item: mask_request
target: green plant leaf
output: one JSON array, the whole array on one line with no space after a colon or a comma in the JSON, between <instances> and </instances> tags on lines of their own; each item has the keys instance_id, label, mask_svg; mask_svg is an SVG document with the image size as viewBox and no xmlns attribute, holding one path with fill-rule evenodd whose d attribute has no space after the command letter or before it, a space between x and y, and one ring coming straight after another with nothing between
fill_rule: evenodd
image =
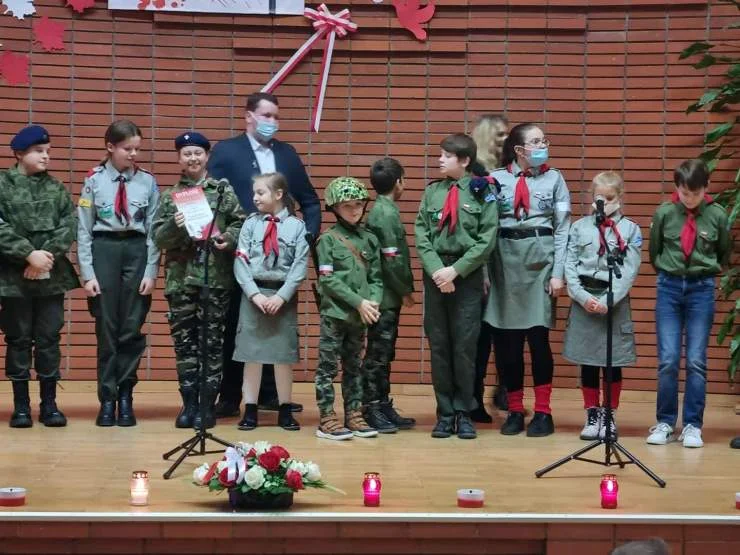
<instances>
[{"instance_id":1,"label":"green plant leaf","mask_svg":"<svg viewBox=\"0 0 740 555\"><path fill-rule=\"evenodd\" d=\"M706 135L704 140L706 144L711 144L715 142L720 138L728 134L733 128L735 124L734 120L722 124L709 131Z\"/></svg>"},{"instance_id":2,"label":"green plant leaf","mask_svg":"<svg viewBox=\"0 0 740 555\"><path fill-rule=\"evenodd\" d=\"M726 316L723 323L720 328L718 333L717 342L720 345L722 345L727 335L734 327L736 309L732 309Z\"/></svg>"},{"instance_id":3,"label":"green plant leaf","mask_svg":"<svg viewBox=\"0 0 740 555\"><path fill-rule=\"evenodd\" d=\"M708 51L715 46L705 41L699 41L694 43L685 49L680 53L679 59L684 59L691 56Z\"/></svg>"},{"instance_id":4,"label":"green plant leaf","mask_svg":"<svg viewBox=\"0 0 740 555\"><path fill-rule=\"evenodd\" d=\"M701 60L692 66L696 69L701 69L709 67L716 64L718 60L717 58L709 54L705 54Z\"/></svg>"}]
</instances>

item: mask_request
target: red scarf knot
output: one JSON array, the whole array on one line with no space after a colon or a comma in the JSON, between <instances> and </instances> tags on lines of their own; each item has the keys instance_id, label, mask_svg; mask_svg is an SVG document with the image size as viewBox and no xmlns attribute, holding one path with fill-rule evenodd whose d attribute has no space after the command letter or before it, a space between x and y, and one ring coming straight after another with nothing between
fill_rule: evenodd
<instances>
[{"instance_id":1,"label":"red scarf knot","mask_svg":"<svg viewBox=\"0 0 740 555\"><path fill-rule=\"evenodd\" d=\"M456 182L451 184L451 186L448 192L438 224L438 229L441 231L445 224L448 226L448 234L455 234L456 224L457 226L458 214L459 190Z\"/></svg>"},{"instance_id":2,"label":"red scarf knot","mask_svg":"<svg viewBox=\"0 0 740 555\"><path fill-rule=\"evenodd\" d=\"M610 228L616 237L619 251L621 253L625 252L627 247L626 244L618 230L617 223L611 218L607 217L599 226L600 233L599 236L600 245L598 253L599 256L603 256L607 250L606 233L606 229Z\"/></svg>"},{"instance_id":3,"label":"red scarf knot","mask_svg":"<svg viewBox=\"0 0 740 555\"><path fill-rule=\"evenodd\" d=\"M277 235L277 225L280 221L279 217L271 216L267 216L265 219L269 222L265 231L263 242L263 250L265 257L268 257L273 252L277 260L279 253L279 245Z\"/></svg>"},{"instance_id":4,"label":"red scarf knot","mask_svg":"<svg viewBox=\"0 0 740 555\"><path fill-rule=\"evenodd\" d=\"M682 204L677 189L672 193L671 201L681 205L686 210L686 218L680 234L680 241L682 250L686 260L689 260L695 246L697 233L696 216L698 212L698 207L694 209L688 209ZM708 204L712 203L713 199L709 195L704 193L704 201Z\"/></svg>"},{"instance_id":5,"label":"red scarf knot","mask_svg":"<svg viewBox=\"0 0 740 555\"><path fill-rule=\"evenodd\" d=\"M519 219L527 216L530 208L530 192L525 178L534 176L531 169L519 171L516 175L518 178L515 188L513 205L515 217ZM549 167L546 163L538 167L538 175L549 170ZM508 167L508 172L513 173L511 163ZM524 216L520 216L521 211L524 211Z\"/></svg>"},{"instance_id":6,"label":"red scarf knot","mask_svg":"<svg viewBox=\"0 0 740 555\"><path fill-rule=\"evenodd\" d=\"M119 175L116 179L118 182L118 187L115 198L114 205L114 210L115 214L121 223L125 223L127 226L130 222L130 217L128 209L128 204L126 186L127 178L123 175Z\"/></svg>"}]
</instances>

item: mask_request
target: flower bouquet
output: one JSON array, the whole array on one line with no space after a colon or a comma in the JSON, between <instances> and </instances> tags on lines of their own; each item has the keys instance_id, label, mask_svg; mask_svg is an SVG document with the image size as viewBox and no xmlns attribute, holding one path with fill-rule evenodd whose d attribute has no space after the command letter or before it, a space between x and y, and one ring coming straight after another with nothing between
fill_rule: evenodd
<instances>
[{"instance_id":1,"label":"flower bouquet","mask_svg":"<svg viewBox=\"0 0 740 555\"><path fill-rule=\"evenodd\" d=\"M258 441L253 444L239 443L234 447L228 447L222 460L209 465L205 463L194 470L193 480L196 485L208 487L210 491L228 490L230 503L235 508L285 508L292 505L294 493L306 488L323 488L344 493L323 482L319 466L312 462L302 462L292 458L286 449L278 445L272 445L265 441Z\"/></svg>"}]
</instances>

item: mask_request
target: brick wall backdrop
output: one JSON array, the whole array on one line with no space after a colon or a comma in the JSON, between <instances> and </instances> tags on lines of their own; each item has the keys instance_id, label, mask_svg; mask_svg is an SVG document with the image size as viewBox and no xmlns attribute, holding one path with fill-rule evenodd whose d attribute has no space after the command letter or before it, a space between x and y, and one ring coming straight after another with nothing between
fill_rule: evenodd
<instances>
[{"instance_id":1,"label":"brick wall backdrop","mask_svg":"<svg viewBox=\"0 0 740 555\"><path fill-rule=\"evenodd\" d=\"M398 157L407 168L407 189L401 207L409 233L424 184L436 176L439 139L450 132L470 131L481 112L502 112L514 123L539 121L552 141L552 163L562 170L572 193L574 218L588 212L590 179L600 170L622 170L627 184L627 214L637 221L647 236L651 214L672 190L672 170L679 162L700 152L701 135L712 123L705 114L684 115L685 107L717 78L678 60L678 53L695 39L730 39L735 31L724 30L737 11L699 1L617 0L440 0L425 44L397 27L393 7L368 0L329 2L331 10L350 7L360 32L337 42L320 134L309 133L309 118L320 53L304 63L277 89L281 105L281 139L296 145L320 194L330 178L347 173L365 178L370 164L383 154ZM108 11L103 0L81 15L73 13L61 0L36 0L37 15L66 21L66 52L46 53L33 43L31 21L0 16L0 41L3 49L30 53L31 86L0 85L0 143L5 145L18 128L31 122L46 125L53 137L53 172L78 196L84 174L104 156L102 136L112 118L132 118L146 134L140 163L154 172L161 186L173 185L179 172L171 140L186 128L197 128L215 141L243 131L244 95L259 89L312 32L303 17L221 16ZM655 293L653 269L645 262L632 294L640 356L637 366L626 370L627 388L653 390L656 362L653 310ZM70 379L95 379L95 335L80 289L68 295L68 323L63 334L63 375ZM394 379L398 383L430 383L429 352L421 332L421 305L403 314ZM150 343L139 374L146 379L176 379L160 281L146 329ZM296 380L312 380L317 353L318 319L306 285L301 299L302 361L296 368ZM559 357L568 301L560 299L558 328L552 333L557 362L555 386L576 387L577 369ZM726 392L726 349L712 339L709 351L709 392ZM730 169L716 173L712 189L717 192L730 178ZM0 149L0 164L7 166L12 162L8 149ZM720 302L716 322L720 322L727 304ZM421 268L413 261L419 289Z\"/></svg>"}]
</instances>

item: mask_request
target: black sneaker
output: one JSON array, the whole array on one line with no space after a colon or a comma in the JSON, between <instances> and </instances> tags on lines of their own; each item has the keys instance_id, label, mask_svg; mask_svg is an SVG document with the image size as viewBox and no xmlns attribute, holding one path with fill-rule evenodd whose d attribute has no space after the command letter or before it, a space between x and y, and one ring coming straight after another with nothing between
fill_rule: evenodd
<instances>
[{"instance_id":1,"label":"black sneaker","mask_svg":"<svg viewBox=\"0 0 740 555\"><path fill-rule=\"evenodd\" d=\"M468 414L462 412L457 414L456 419L457 436L461 439L475 439L477 435L475 427Z\"/></svg>"},{"instance_id":2,"label":"black sneaker","mask_svg":"<svg viewBox=\"0 0 740 555\"><path fill-rule=\"evenodd\" d=\"M730 447L733 449L740 449L740 436L733 438L730 443Z\"/></svg>"},{"instance_id":3,"label":"black sneaker","mask_svg":"<svg viewBox=\"0 0 740 555\"><path fill-rule=\"evenodd\" d=\"M431 434L432 438L448 438L455 433L455 421L453 417L439 417L437 422Z\"/></svg>"},{"instance_id":4,"label":"black sneaker","mask_svg":"<svg viewBox=\"0 0 740 555\"><path fill-rule=\"evenodd\" d=\"M377 430L380 434L385 434L395 433L400 429L390 421L382 411L379 402L375 401L368 404L365 410L364 416L366 421L369 426Z\"/></svg>"},{"instance_id":5,"label":"black sneaker","mask_svg":"<svg viewBox=\"0 0 740 555\"><path fill-rule=\"evenodd\" d=\"M474 422L479 423L483 423L487 424L493 422L493 419L483 406L479 406L479 407L470 412L470 419Z\"/></svg>"},{"instance_id":6,"label":"black sneaker","mask_svg":"<svg viewBox=\"0 0 740 555\"><path fill-rule=\"evenodd\" d=\"M500 433L504 435L516 435L524 431L524 413L520 412L509 412L506 420L501 428Z\"/></svg>"},{"instance_id":7,"label":"black sneaker","mask_svg":"<svg viewBox=\"0 0 740 555\"><path fill-rule=\"evenodd\" d=\"M388 399L388 400L380 402L380 409L387 419L399 429L402 430L408 430L413 428L416 424L416 420L413 418L401 416L396 410L393 405L393 399Z\"/></svg>"},{"instance_id":8,"label":"black sneaker","mask_svg":"<svg viewBox=\"0 0 740 555\"><path fill-rule=\"evenodd\" d=\"M548 414L540 412L535 412L533 417L527 427L527 437L544 437L554 433L554 423L551 414Z\"/></svg>"}]
</instances>

